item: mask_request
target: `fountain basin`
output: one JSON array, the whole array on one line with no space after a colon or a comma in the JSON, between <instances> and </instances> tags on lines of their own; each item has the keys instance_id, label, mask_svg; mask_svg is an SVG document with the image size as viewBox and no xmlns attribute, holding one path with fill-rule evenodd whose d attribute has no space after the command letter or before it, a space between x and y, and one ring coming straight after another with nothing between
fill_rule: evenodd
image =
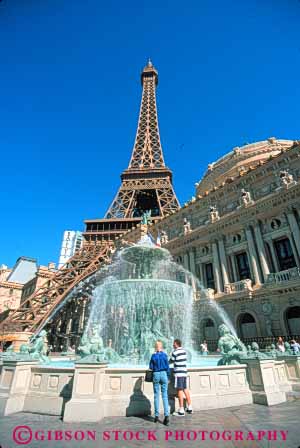
<instances>
[{"instance_id":1,"label":"fountain basin","mask_svg":"<svg viewBox=\"0 0 300 448\"><path fill-rule=\"evenodd\" d=\"M40 365L35 361L4 360L0 380L0 415L7 415L19 412L28 412L61 416L65 422L98 422L104 417L121 416L145 416L153 414L153 385L144 381L145 369L137 367L113 367L103 363L91 364L79 362L73 367L52 367ZM284 360L251 359L240 365L195 367L188 367L188 383L195 411L238 406L254 402L259 404L270 405L286 402L286 393L291 391L292 386L286 372L288 367ZM168 391L171 410L174 410L176 392L173 387L172 376ZM293 380L296 385L300 384L300 375L297 369L298 374ZM294 356L294 363L299 367L300 357Z\"/></svg>"},{"instance_id":2,"label":"fountain basin","mask_svg":"<svg viewBox=\"0 0 300 448\"><path fill-rule=\"evenodd\" d=\"M117 416L150 415L153 411L153 384L144 382L145 368L131 367L114 367L98 364L76 364L74 368L41 366L34 363L4 363L1 379L12 373L15 377L10 385L4 392L0 386L0 404L5 416L16 412L29 412L50 415L64 416L64 421L99 421L102 417ZM252 395L246 378L246 364L235 366L222 366L190 367L188 375L188 385L190 389L195 411L247 404L252 403ZM170 382L169 389L169 403L173 411L176 392ZM26 366L26 380L24 383L24 370ZM13 389L18 383L18 391Z\"/></svg>"}]
</instances>

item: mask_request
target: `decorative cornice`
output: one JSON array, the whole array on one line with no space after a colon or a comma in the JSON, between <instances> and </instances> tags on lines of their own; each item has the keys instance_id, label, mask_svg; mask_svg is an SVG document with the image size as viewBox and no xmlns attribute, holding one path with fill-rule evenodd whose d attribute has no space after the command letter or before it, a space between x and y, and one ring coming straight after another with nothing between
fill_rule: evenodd
<instances>
[{"instance_id":1,"label":"decorative cornice","mask_svg":"<svg viewBox=\"0 0 300 448\"><path fill-rule=\"evenodd\" d=\"M5 282L0 282L0 287L11 289L17 289L21 290L24 286L23 284L14 282L9 282L3 281Z\"/></svg>"},{"instance_id":2,"label":"decorative cornice","mask_svg":"<svg viewBox=\"0 0 300 448\"><path fill-rule=\"evenodd\" d=\"M271 213L276 214L279 207L282 209L288 207L290 202L297 200L300 196L300 183L287 190L276 191L258 200L245 209L241 208L237 211L235 210L225 215L220 216L220 220L194 229L187 235L177 237L166 244L166 248L170 250L174 249L177 253L177 249L188 245L204 237L206 241L209 241L216 238L216 234L227 234L230 228L230 233L236 229L244 228L251 222L252 226L258 219L262 219Z\"/></svg>"}]
</instances>

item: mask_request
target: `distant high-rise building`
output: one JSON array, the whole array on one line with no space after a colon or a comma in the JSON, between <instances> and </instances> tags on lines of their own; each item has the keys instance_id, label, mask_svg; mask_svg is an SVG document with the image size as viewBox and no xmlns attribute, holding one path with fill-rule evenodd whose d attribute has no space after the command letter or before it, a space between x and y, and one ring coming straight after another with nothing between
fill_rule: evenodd
<instances>
[{"instance_id":1,"label":"distant high-rise building","mask_svg":"<svg viewBox=\"0 0 300 448\"><path fill-rule=\"evenodd\" d=\"M78 231L74 231L66 230L64 233L61 247L59 261L58 268L62 267L81 247L82 243L82 233Z\"/></svg>"}]
</instances>

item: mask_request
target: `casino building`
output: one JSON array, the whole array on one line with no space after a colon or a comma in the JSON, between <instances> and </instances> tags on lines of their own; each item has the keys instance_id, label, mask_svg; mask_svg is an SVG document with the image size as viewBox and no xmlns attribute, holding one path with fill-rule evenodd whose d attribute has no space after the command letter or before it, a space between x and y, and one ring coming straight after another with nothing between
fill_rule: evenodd
<instances>
[{"instance_id":1,"label":"casino building","mask_svg":"<svg viewBox=\"0 0 300 448\"><path fill-rule=\"evenodd\" d=\"M166 232L164 243L178 261L191 271L209 291L209 296L225 309L242 339L247 340L255 339L261 342L277 336L300 336L300 182L300 142L270 138L263 141L236 148L220 159L209 165L202 179L197 183L194 197L175 214L167 217L155 225L156 231ZM198 325L200 339L215 340L217 336L217 317L209 316L199 298Z\"/></svg>"}]
</instances>

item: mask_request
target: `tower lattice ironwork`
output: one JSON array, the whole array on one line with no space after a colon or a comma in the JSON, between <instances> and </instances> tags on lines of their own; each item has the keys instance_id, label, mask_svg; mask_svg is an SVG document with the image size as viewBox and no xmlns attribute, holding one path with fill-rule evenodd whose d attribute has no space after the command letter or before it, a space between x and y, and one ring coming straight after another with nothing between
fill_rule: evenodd
<instances>
[{"instance_id":1,"label":"tower lattice ironwork","mask_svg":"<svg viewBox=\"0 0 300 448\"><path fill-rule=\"evenodd\" d=\"M141 79L143 90L137 131L133 150L128 169L121 174L122 183L118 192L106 214L105 218L125 218L140 217L144 211L151 210L151 216L156 217L162 217L179 209L179 204L172 185L172 173L166 166L164 160L159 131L156 101L156 87L158 83L158 72L149 60L148 64L142 72Z\"/></svg>"},{"instance_id":2,"label":"tower lattice ironwork","mask_svg":"<svg viewBox=\"0 0 300 448\"><path fill-rule=\"evenodd\" d=\"M178 210L180 206L172 184L172 171L165 165L159 131L156 98L156 89L158 82L158 73L150 60L141 73L142 95L138 124L134 146L128 168L121 175L121 185L104 218L99 220L86 220L86 231L84 235L86 241L112 240L140 222L142 214L147 211L151 211L151 219L159 219Z\"/></svg>"}]
</instances>

